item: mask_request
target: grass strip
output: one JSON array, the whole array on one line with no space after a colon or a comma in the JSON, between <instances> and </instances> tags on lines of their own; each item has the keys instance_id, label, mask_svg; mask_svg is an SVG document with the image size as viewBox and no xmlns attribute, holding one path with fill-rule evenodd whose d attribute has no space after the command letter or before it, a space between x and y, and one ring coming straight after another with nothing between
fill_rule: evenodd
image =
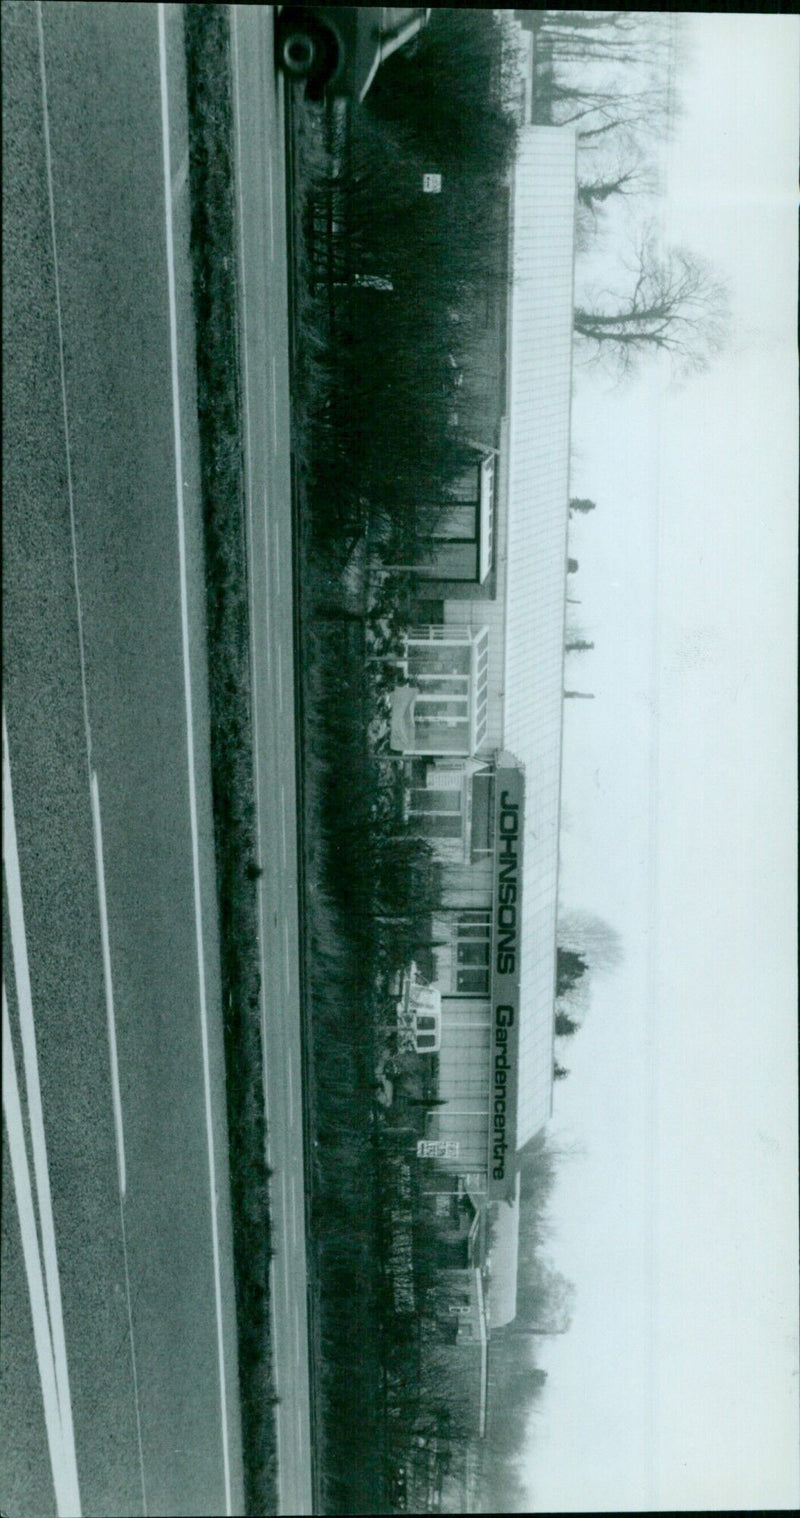
<instances>
[{"instance_id":1,"label":"grass strip","mask_svg":"<svg viewBox=\"0 0 800 1518\"><path fill-rule=\"evenodd\" d=\"M221 951L236 1301L246 1512L253 1515L277 1512L277 1451L270 1315L270 1262L272 1255L259 999L259 970L247 560L238 346L229 6L188 4L183 9L190 124L191 249L195 314L209 657L213 807Z\"/></svg>"}]
</instances>

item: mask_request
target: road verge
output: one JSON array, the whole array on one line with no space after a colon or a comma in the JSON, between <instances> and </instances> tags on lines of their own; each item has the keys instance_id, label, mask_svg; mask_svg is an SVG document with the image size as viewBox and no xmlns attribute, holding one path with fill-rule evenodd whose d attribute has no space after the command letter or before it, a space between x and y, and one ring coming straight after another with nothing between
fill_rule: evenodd
<instances>
[{"instance_id":1,"label":"road verge","mask_svg":"<svg viewBox=\"0 0 800 1518\"><path fill-rule=\"evenodd\" d=\"M233 186L233 126L228 6L188 5L183 9L190 129L191 249L195 313L208 635L212 781L223 1000L238 1343L247 1514L277 1512L277 1454L270 1318L270 1264L272 1252L260 1020L256 858L247 563L238 333Z\"/></svg>"}]
</instances>

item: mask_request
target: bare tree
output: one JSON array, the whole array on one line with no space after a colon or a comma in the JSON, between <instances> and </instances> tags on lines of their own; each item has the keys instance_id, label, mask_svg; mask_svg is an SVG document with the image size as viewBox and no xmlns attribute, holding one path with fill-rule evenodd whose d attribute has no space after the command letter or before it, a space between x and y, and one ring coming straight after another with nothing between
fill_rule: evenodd
<instances>
[{"instance_id":1,"label":"bare tree","mask_svg":"<svg viewBox=\"0 0 800 1518\"><path fill-rule=\"evenodd\" d=\"M704 370L724 345L728 326L728 293L725 285L705 260L686 249L676 248L661 256L652 232L644 232L633 261L626 266L633 283L628 290L605 291L574 309L574 328L579 337L592 348L596 357L608 357L619 374L630 375L645 354L667 353L679 374Z\"/></svg>"},{"instance_id":2,"label":"bare tree","mask_svg":"<svg viewBox=\"0 0 800 1518\"><path fill-rule=\"evenodd\" d=\"M569 511L570 515L576 512L586 514L596 509L596 503L590 499L584 498L571 498L569 504Z\"/></svg>"},{"instance_id":3,"label":"bare tree","mask_svg":"<svg viewBox=\"0 0 800 1518\"><path fill-rule=\"evenodd\" d=\"M564 126L574 126L578 137L578 146L583 154L605 146L605 140L614 136L621 140L659 135L667 129L671 107L671 93L661 82L647 83L636 89L624 78L593 84L584 79L569 80L554 78L549 85L553 124Z\"/></svg>"},{"instance_id":4,"label":"bare tree","mask_svg":"<svg viewBox=\"0 0 800 1518\"><path fill-rule=\"evenodd\" d=\"M668 49L674 22L668 21L669 13L647 13L632 11L597 11L566 10L543 12L538 34L553 58L569 62L618 62L641 67L659 58Z\"/></svg>"},{"instance_id":5,"label":"bare tree","mask_svg":"<svg viewBox=\"0 0 800 1518\"><path fill-rule=\"evenodd\" d=\"M606 162L599 162L596 154L589 155L588 162L579 175L578 205L589 211L596 220L598 213L610 202L650 193L656 188L656 177L654 167L635 143L624 143L617 143L614 152L604 155Z\"/></svg>"}]
</instances>

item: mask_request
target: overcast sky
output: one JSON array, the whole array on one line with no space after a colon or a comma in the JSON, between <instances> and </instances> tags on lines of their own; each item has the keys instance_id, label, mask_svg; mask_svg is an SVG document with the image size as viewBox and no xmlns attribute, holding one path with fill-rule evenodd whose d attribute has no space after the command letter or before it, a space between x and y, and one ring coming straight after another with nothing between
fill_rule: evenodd
<instances>
[{"instance_id":1,"label":"overcast sky","mask_svg":"<svg viewBox=\"0 0 800 1518\"><path fill-rule=\"evenodd\" d=\"M798 24L794 17L714 14L685 17L692 53L681 89L687 112L670 153L664 233L709 256L731 282L734 324L729 350L710 372L675 392L658 370L623 390L585 372L579 376L574 411L573 493L596 499L597 512L576 520L571 550L581 563L569 591L583 601L573 612L597 651L570 657L568 685L597 695L566 707L561 895L565 909L583 907L611 921L625 939L625 967L596 986L584 1027L560 1055L572 1074L556 1086L552 1139L575 1152L561 1167L552 1210L552 1258L579 1288L572 1330L541 1345L548 1382L531 1430L527 1463L532 1507L548 1510L793 1507L800 1498L798 1412L795 946L795 728L797 404L795 342Z\"/></svg>"}]
</instances>

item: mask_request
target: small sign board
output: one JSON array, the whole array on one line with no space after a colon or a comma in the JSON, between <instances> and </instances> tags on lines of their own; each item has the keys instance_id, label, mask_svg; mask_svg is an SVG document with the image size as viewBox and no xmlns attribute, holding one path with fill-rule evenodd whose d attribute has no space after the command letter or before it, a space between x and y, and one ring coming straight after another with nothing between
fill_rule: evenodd
<instances>
[{"instance_id":1,"label":"small sign board","mask_svg":"<svg viewBox=\"0 0 800 1518\"><path fill-rule=\"evenodd\" d=\"M441 193L442 181L441 173L423 173L423 191L427 193Z\"/></svg>"},{"instance_id":2,"label":"small sign board","mask_svg":"<svg viewBox=\"0 0 800 1518\"><path fill-rule=\"evenodd\" d=\"M428 1158L454 1160L459 1160L459 1141L451 1140L434 1140L418 1139L417 1144L417 1158Z\"/></svg>"}]
</instances>

